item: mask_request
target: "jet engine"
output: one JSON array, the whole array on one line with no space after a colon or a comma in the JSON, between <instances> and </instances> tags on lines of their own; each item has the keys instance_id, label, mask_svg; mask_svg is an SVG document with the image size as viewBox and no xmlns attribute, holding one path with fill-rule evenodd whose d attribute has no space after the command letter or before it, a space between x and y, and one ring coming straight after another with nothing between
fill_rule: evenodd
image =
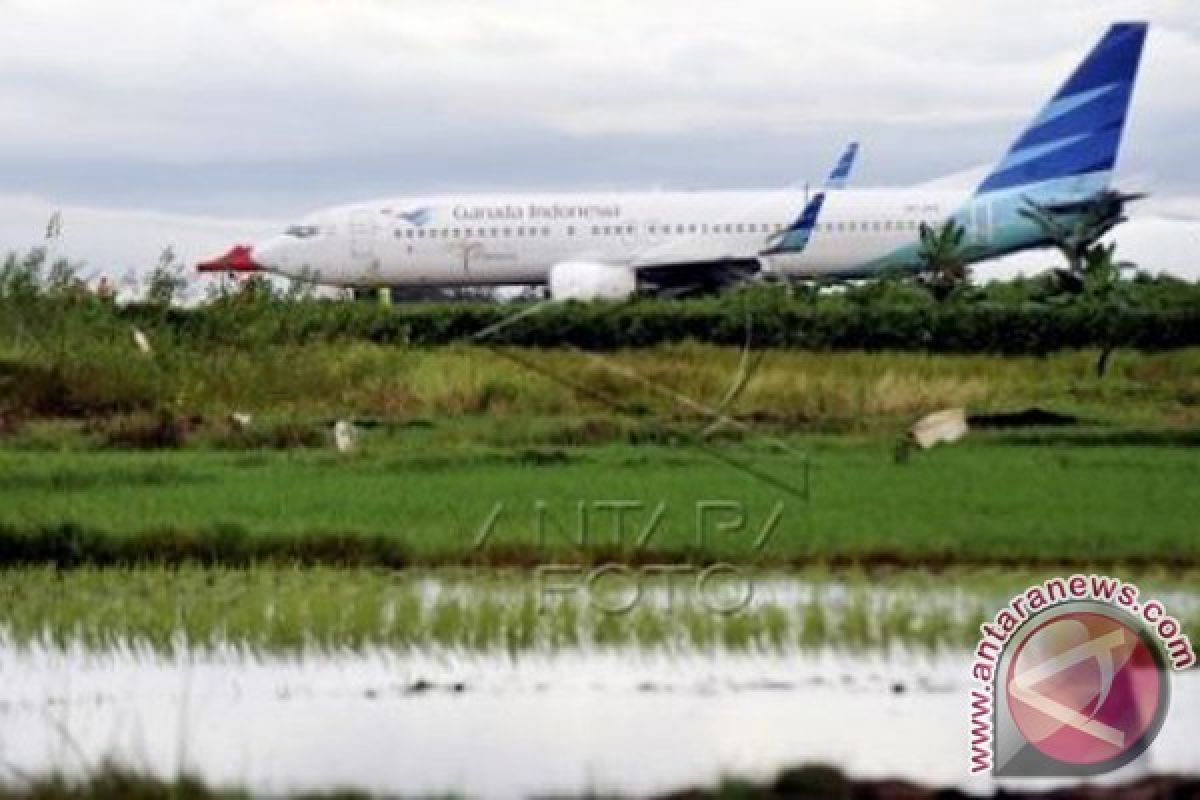
<instances>
[{"instance_id":1,"label":"jet engine","mask_svg":"<svg viewBox=\"0 0 1200 800\"><path fill-rule=\"evenodd\" d=\"M577 300L582 301L627 299L634 294L637 288L637 278L633 270L624 266L605 264L595 262L575 261L556 264L550 270L548 282L551 297L556 300Z\"/></svg>"}]
</instances>

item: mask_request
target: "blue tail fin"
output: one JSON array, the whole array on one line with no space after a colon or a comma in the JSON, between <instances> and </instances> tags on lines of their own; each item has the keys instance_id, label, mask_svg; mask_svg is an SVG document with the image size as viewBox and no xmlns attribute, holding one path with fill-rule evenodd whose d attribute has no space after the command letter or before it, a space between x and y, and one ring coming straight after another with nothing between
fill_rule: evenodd
<instances>
[{"instance_id":1,"label":"blue tail fin","mask_svg":"<svg viewBox=\"0 0 1200 800\"><path fill-rule=\"evenodd\" d=\"M977 195L1029 186L1054 180L1087 176L1095 191L1107 185L1115 164L1147 31L1147 23L1114 24L1053 98L1011 147L1005 157L979 187Z\"/></svg>"},{"instance_id":2,"label":"blue tail fin","mask_svg":"<svg viewBox=\"0 0 1200 800\"><path fill-rule=\"evenodd\" d=\"M825 189L844 189L846 185L854 165L860 145L856 142L850 142L834 169L830 174L825 183Z\"/></svg>"},{"instance_id":3,"label":"blue tail fin","mask_svg":"<svg viewBox=\"0 0 1200 800\"><path fill-rule=\"evenodd\" d=\"M770 237L767 241L775 241L770 247L764 250L764 254L775 254L785 252L803 252L816 229L818 220L829 190L843 189L853 168L859 149L858 142L850 142L827 179L823 190L812 196L803 209L800 215L787 229Z\"/></svg>"}]
</instances>

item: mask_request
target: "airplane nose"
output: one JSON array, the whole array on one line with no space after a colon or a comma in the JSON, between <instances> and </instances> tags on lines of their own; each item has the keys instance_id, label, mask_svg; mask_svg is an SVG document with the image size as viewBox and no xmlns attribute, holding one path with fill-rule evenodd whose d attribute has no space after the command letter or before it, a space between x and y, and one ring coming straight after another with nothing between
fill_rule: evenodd
<instances>
[{"instance_id":1,"label":"airplane nose","mask_svg":"<svg viewBox=\"0 0 1200 800\"><path fill-rule=\"evenodd\" d=\"M212 260L198 263L196 267L197 271L202 273L231 272L256 272L263 271L263 266L255 259L253 247L248 245L240 245L233 247L227 254Z\"/></svg>"}]
</instances>

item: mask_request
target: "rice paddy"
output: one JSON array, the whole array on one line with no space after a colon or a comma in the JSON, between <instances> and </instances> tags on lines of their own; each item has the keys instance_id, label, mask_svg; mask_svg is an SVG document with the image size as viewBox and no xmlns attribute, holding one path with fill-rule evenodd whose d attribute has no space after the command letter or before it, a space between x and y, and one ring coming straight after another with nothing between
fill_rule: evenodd
<instances>
[{"instance_id":1,"label":"rice paddy","mask_svg":"<svg viewBox=\"0 0 1200 800\"><path fill-rule=\"evenodd\" d=\"M810 569L801 573L727 572L700 582L697 571L644 576L612 572L590 580L585 572L546 574L494 571L394 572L376 569L284 568L231 569L186 567L168 568L54 570L35 568L0 571L0 638L10 646L66 650L81 647L90 652L144 650L168 656L231 649L270 655L369 650L503 653L510 656L610 649L671 653L719 651L777 653L834 650L887 653L894 647L933 653L971 648L979 638L979 627L1021 584L1021 576L1005 572L849 574ZM1146 588L1174 599L1170 606L1195 630L1200 630L1200 600L1194 580L1147 576Z\"/></svg>"},{"instance_id":2,"label":"rice paddy","mask_svg":"<svg viewBox=\"0 0 1200 800\"><path fill-rule=\"evenodd\" d=\"M786 453L758 441L673 446L662 444L499 448L474 444L440 447L439 430L364 433L363 452L346 457L326 450L182 451L0 450L0 562L113 565L197 560L238 566L261 561L399 566L530 566L545 562L708 563L720 560L782 567L818 563L892 564L915 567L955 564L1155 566L1185 569L1200 565L1200 544L1193 521L1200 518L1200 464L1190 447L1161 442L1061 441L1057 432L1029 442L986 433L967 443L895 461L892 441L789 438Z\"/></svg>"},{"instance_id":3,"label":"rice paddy","mask_svg":"<svg viewBox=\"0 0 1200 800\"><path fill-rule=\"evenodd\" d=\"M766 777L815 753L860 776L861 731L905 737L909 751L881 738L867 750L897 752L887 771L920 782L960 787L957 756L912 766L934 736L940 753L961 749L965 664L983 623L1018 590L1054 575L1102 568L1165 600L1187 631L1200 630L1198 350L1115 355L1105 380L1093 375L1095 353L1061 353L1044 358L768 351L727 409L739 422L721 424L669 392L721 406L741 356L733 349L687 344L610 354L616 373L576 350L521 351L534 368L480 347L422 349L335 342L202 354L169 340L143 362L113 361L110 350L49 365L18 351L0 367L0 572L0 750L29 776L58 775L68 750L88 754L82 778L146 763L161 777L195 774L209 783L275 795L346 785L369 792L485 793L503 779L512 795L527 793L517 776L538 773L541 790L590 787L591 752L611 755L607 784L632 795L721 781L753 740L755 774ZM950 404L980 415L965 442L924 452L896 447L914 417ZM1159 749L1170 768L1191 769L1189 713L1178 714ZM1003 428L1004 412L1050 409L1045 427ZM339 418L357 423L357 448L338 453L330 430ZM638 733L674 744L651 766ZM563 731L610 738L581 749ZM631 369L668 394L622 379ZM493 737L490 726L511 717L522 721ZM530 762L504 745L551 756ZM445 760L465 746L484 757ZM1188 675L1181 697L1195 697L1198 684ZM286 764L288 784L275 782L275 765ZM194 763L161 744L176 740Z\"/></svg>"}]
</instances>

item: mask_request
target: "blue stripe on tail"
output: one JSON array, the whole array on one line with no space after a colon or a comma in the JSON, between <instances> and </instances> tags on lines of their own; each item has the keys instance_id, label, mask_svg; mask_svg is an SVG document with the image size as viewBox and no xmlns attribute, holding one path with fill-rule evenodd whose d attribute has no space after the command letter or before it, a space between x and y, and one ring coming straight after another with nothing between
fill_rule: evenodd
<instances>
[{"instance_id":1,"label":"blue stripe on tail","mask_svg":"<svg viewBox=\"0 0 1200 800\"><path fill-rule=\"evenodd\" d=\"M820 213L825 201L825 192L820 192L812 197L803 210L800 216L785 232L779 243L765 252L770 253L791 252L798 253L803 251L806 247L815 230Z\"/></svg>"},{"instance_id":2,"label":"blue stripe on tail","mask_svg":"<svg viewBox=\"0 0 1200 800\"><path fill-rule=\"evenodd\" d=\"M1092 51L979 187L977 195L1086 174L1111 172L1115 164L1148 27L1141 22L1114 24Z\"/></svg>"},{"instance_id":3,"label":"blue stripe on tail","mask_svg":"<svg viewBox=\"0 0 1200 800\"><path fill-rule=\"evenodd\" d=\"M851 142L824 184L826 189L844 189L855 162L859 147L858 142Z\"/></svg>"}]
</instances>

